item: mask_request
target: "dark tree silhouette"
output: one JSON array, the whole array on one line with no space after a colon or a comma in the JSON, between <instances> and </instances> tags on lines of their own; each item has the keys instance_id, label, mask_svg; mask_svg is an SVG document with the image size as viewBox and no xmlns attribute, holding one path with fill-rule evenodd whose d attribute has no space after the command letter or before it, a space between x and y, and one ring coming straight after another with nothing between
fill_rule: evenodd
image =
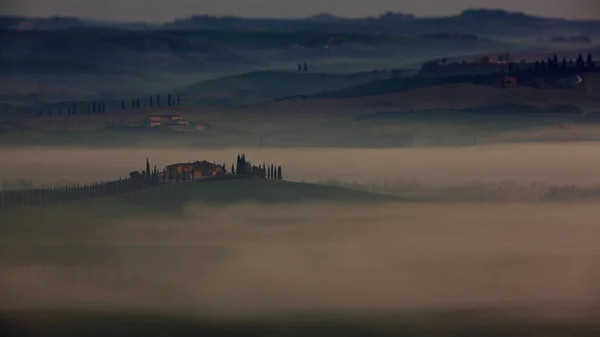
<instances>
[{"instance_id":1,"label":"dark tree silhouette","mask_svg":"<svg viewBox=\"0 0 600 337\"><path fill-rule=\"evenodd\" d=\"M308 70L308 66L306 62L304 64L304 72L307 72Z\"/></svg>"},{"instance_id":2,"label":"dark tree silhouette","mask_svg":"<svg viewBox=\"0 0 600 337\"><path fill-rule=\"evenodd\" d=\"M125 102L123 99L121 102L121 107L124 111L125 107Z\"/></svg>"},{"instance_id":3,"label":"dark tree silhouette","mask_svg":"<svg viewBox=\"0 0 600 337\"><path fill-rule=\"evenodd\" d=\"M151 176L150 175L150 166L148 158L147 157L146 164L146 180L149 181L150 181Z\"/></svg>"},{"instance_id":4,"label":"dark tree silhouette","mask_svg":"<svg viewBox=\"0 0 600 337\"><path fill-rule=\"evenodd\" d=\"M177 106L181 106L181 99L179 95L178 94L177 101Z\"/></svg>"},{"instance_id":5,"label":"dark tree silhouette","mask_svg":"<svg viewBox=\"0 0 600 337\"><path fill-rule=\"evenodd\" d=\"M231 174L235 174L236 172L234 166L234 164L232 164L231 169Z\"/></svg>"},{"instance_id":6,"label":"dark tree silhouette","mask_svg":"<svg viewBox=\"0 0 600 337\"><path fill-rule=\"evenodd\" d=\"M302 70L302 66L303 65L299 64L297 66L299 72L303 71Z\"/></svg>"},{"instance_id":7,"label":"dark tree silhouette","mask_svg":"<svg viewBox=\"0 0 600 337\"><path fill-rule=\"evenodd\" d=\"M96 111L96 102L93 102L92 105L92 113L94 113L95 115Z\"/></svg>"},{"instance_id":8,"label":"dark tree silhouette","mask_svg":"<svg viewBox=\"0 0 600 337\"><path fill-rule=\"evenodd\" d=\"M157 107L160 107L160 94L157 94Z\"/></svg>"},{"instance_id":9,"label":"dark tree silhouette","mask_svg":"<svg viewBox=\"0 0 600 337\"><path fill-rule=\"evenodd\" d=\"M137 105L137 108L140 108L140 101L139 97L136 101Z\"/></svg>"},{"instance_id":10,"label":"dark tree silhouette","mask_svg":"<svg viewBox=\"0 0 600 337\"><path fill-rule=\"evenodd\" d=\"M171 106L171 102L172 104L171 99L171 94L168 94L168 99L167 100L168 106Z\"/></svg>"},{"instance_id":11,"label":"dark tree silhouette","mask_svg":"<svg viewBox=\"0 0 600 337\"><path fill-rule=\"evenodd\" d=\"M567 70L568 66L567 68L567 61L565 57L564 56L562 60L562 64L561 66L562 70Z\"/></svg>"},{"instance_id":12,"label":"dark tree silhouette","mask_svg":"<svg viewBox=\"0 0 600 337\"><path fill-rule=\"evenodd\" d=\"M153 107L153 98L154 97L150 96L150 107Z\"/></svg>"},{"instance_id":13,"label":"dark tree silhouette","mask_svg":"<svg viewBox=\"0 0 600 337\"><path fill-rule=\"evenodd\" d=\"M583 59L583 57L581 53L580 53L577 58L576 63L577 69L581 71L582 70L584 69L585 63Z\"/></svg>"},{"instance_id":14,"label":"dark tree silhouette","mask_svg":"<svg viewBox=\"0 0 600 337\"><path fill-rule=\"evenodd\" d=\"M282 170L281 166L278 166L277 173L277 178L278 180L282 180Z\"/></svg>"},{"instance_id":15,"label":"dark tree silhouette","mask_svg":"<svg viewBox=\"0 0 600 337\"><path fill-rule=\"evenodd\" d=\"M591 70L595 68L595 65L593 61L591 53L589 53L587 57L586 64L587 69L589 69Z\"/></svg>"}]
</instances>

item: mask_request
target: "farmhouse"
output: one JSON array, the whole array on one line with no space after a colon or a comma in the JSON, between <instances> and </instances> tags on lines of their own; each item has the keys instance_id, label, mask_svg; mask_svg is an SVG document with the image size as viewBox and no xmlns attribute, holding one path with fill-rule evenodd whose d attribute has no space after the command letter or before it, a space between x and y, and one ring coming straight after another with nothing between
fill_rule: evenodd
<instances>
[{"instance_id":1,"label":"farmhouse","mask_svg":"<svg viewBox=\"0 0 600 337\"><path fill-rule=\"evenodd\" d=\"M190 121L184 120L182 116L178 115L155 115L148 117L148 123L150 127L169 126L177 125L181 126L188 125Z\"/></svg>"},{"instance_id":2,"label":"farmhouse","mask_svg":"<svg viewBox=\"0 0 600 337\"><path fill-rule=\"evenodd\" d=\"M178 163L166 166L166 170L167 178L171 180L181 179L182 180L186 180L199 179L203 177L216 176L221 175L225 173L225 168L221 165L220 165L206 161L198 161L190 163Z\"/></svg>"}]
</instances>

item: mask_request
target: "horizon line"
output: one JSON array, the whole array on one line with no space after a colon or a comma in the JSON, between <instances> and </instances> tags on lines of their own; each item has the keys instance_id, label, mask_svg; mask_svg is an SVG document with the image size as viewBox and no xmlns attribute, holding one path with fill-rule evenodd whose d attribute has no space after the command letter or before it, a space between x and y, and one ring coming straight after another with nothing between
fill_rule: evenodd
<instances>
[{"instance_id":1,"label":"horizon line","mask_svg":"<svg viewBox=\"0 0 600 337\"><path fill-rule=\"evenodd\" d=\"M226 15L213 15L205 13L198 13L183 17L177 17L167 20L154 21L134 20L121 20L93 18L82 16L65 15L57 14L46 16L34 16L14 14L0 14L0 18L5 18L9 17L33 20L56 19L73 19L101 23L126 23L131 24L162 25L179 21L195 18L233 19L252 20L293 21L302 21L314 19L320 17L328 17L332 19L352 21L357 20L379 19L388 14L402 16L416 20L421 19L434 19L458 17L468 12L500 12L510 15L515 15L546 20L555 20L577 22L581 22L600 21L600 18L573 18L546 16L534 14L522 11L512 11L499 8L485 7L471 7L464 9L457 13L449 15L427 15L419 16L414 14L397 11L387 10L375 15L355 16L343 16L334 14L330 12L318 12L311 15L298 17L256 16Z\"/></svg>"}]
</instances>

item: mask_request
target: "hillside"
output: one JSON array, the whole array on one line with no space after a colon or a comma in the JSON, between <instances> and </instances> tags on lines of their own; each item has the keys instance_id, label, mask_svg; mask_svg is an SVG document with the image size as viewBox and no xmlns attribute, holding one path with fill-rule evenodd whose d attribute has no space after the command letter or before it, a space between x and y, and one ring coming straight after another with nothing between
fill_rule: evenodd
<instances>
[{"instance_id":1,"label":"hillside","mask_svg":"<svg viewBox=\"0 0 600 337\"><path fill-rule=\"evenodd\" d=\"M280 71L258 71L204 81L187 86L175 92L182 94L186 101L198 104L209 104L232 105L250 104L298 95L308 95L324 91L336 90L357 85L390 76L387 72L379 71L352 73L344 74Z\"/></svg>"},{"instance_id":2,"label":"hillside","mask_svg":"<svg viewBox=\"0 0 600 337\"><path fill-rule=\"evenodd\" d=\"M0 223L4 221L12 221L17 217L27 223L27 218L47 217L48 221L54 218L68 218L71 212L77 213L84 212L95 217L109 217L151 213L168 213L181 211L184 206L189 204L198 205L223 205L239 203L263 203L272 204L325 202L326 203L364 203L398 201L402 200L395 197L324 185L270 180L237 178L239 179L219 179L177 184L155 188L135 194L103 199L97 199L67 205L37 208L35 213L30 210L12 210L4 214Z\"/></svg>"},{"instance_id":3,"label":"hillside","mask_svg":"<svg viewBox=\"0 0 600 337\"><path fill-rule=\"evenodd\" d=\"M427 38L358 33L350 34L323 32L284 32L201 30L187 31L173 30L169 31L80 28L67 30L33 31L0 31L0 44L4 47L0 56L0 83L6 83L0 93L0 102L29 104L69 100L120 99L169 91L202 81L235 74L278 69L294 72L298 63L308 62L310 73L354 72L399 68L443 55L448 57L502 51L516 51L521 46L495 40L431 40ZM327 85L314 90L333 90ZM211 84L224 85L230 79ZM351 86L362 82L350 82ZM336 84L332 88L338 88L342 84ZM236 90L226 87L225 91Z\"/></svg>"},{"instance_id":4,"label":"hillside","mask_svg":"<svg viewBox=\"0 0 600 337\"><path fill-rule=\"evenodd\" d=\"M294 99L272 102L256 106L246 107L244 111L278 112L299 113L303 111L317 113L366 113L387 110L405 110L409 111L428 110L449 110L472 109L490 106L513 105L526 105L541 108L553 108L557 106L573 105L585 109L600 109L600 101L595 97L584 92L560 90L546 90L522 87L503 89L479 85L458 83L454 84L436 85L410 90L381 94L342 98L330 98Z\"/></svg>"}]
</instances>

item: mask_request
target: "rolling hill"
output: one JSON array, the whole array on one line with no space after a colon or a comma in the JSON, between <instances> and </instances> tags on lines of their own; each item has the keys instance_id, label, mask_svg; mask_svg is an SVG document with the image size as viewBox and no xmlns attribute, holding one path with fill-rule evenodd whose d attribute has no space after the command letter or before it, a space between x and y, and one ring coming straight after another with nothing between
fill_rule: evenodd
<instances>
[{"instance_id":1,"label":"rolling hill","mask_svg":"<svg viewBox=\"0 0 600 337\"><path fill-rule=\"evenodd\" d=\"M176 184L155 188L134 194L110 198L90 200L67 205L37 208L36 212L29 210L12 210L3 215L3 220L11 221L17 218L22 219L24 224L34 214L32 219L42 216L49 220L61 218L69 218L69 214L80 214L82 211L95 217L110 217L131 215L150 212L165 213L179 212L186 205L191 203L195 205L223 205L239 203L260 203L275 204L298 203L364 203L402 201L400 198L337 187L308 183L304 183L258 179L231 178L233 179L212 179L186 183Z\"/></svg>"},{"instance_id":2,"label":"rolling hill","mask_svg":"<svg viewBox=\"0 0 600 337\"><path fill-rule=\"evenodd\" d=\"M317 114L329 113L333 115L359 113L366 113L389 110L400 111L477 109L488 106L517 105L525 105L540 108L553 108L557 106L573 105L585 110L590 109L594 110L600 108L600 100L594 96L585 92L561 90L546 90L522 87L502 89L480 85L461 83L452 84L436 85L409 90L377 94L338 98L316 98L284 100L246 107L241 110L268 113L294 113L309 112Z\"/></svg>"},{"instance_id":3,"label":"rolling hill","mask_svg":"<svg viewBox=\"0 0 600 337\"><path fill-rule=\"evenodd\" d=\"M201 104L237 105L250 104L298 95L306 95L349 87L388 77L388 72L378 71L342 74L277 71L259 71L210 80L197 83L176 91L182 94L185 100Z\"/></svg>"}]
</instances>

